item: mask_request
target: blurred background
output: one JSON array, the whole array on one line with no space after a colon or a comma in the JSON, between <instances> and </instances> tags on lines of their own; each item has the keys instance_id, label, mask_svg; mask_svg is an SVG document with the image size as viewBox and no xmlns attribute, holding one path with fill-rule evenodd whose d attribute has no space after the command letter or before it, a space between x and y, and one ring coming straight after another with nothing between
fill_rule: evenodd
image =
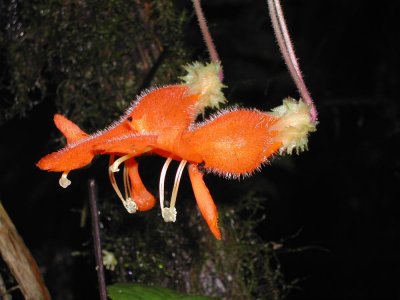
<instances>
[{"instance_id":1,"label":"blurred background","mask_svg":"<svg viewBox=\"0 0 400 300\"><path fill-rule=\"evenodd\" d=\"M91 249L90 219L86 219L88 178L95 178L98 183L104 247L116 254L119 264L116 271L107 271L107 282L132 281L166 286L183 291L200 293L227 299L397 299L397 274L400 268L399 205L400 158L396 155L400 135L399 98L399 50L397 22L398 1L389 1L371 6L360 0L346 1L289 0L281 2L306 82L319 110L319 129L310 137L309 150L299 156L277 157L259 173L238 182L207 175L206 181L220 210L221 225L227 243L216 243L196 210L188 178L184 172L178 203L179 218L176 224L163 224L157 208L146 214L127 216L107 181L107 158L97 158L90 167L70 173L72 184L66 191L58 186L59 174L45 173L35 168L35 163L46 154L60 148L64 142L51 121L55 112L62 113L90 132L103 128L122 113L140 90L178 81L177 77L183 75L181 65L197 60L207 61L207 54L189 1L115 1L101 4L94 1L0 1L0 152L2 172L0 179L0 199L38 263L53 299L97 299L96 277ZM224 68L225 93L230 104L267 110L279 105L285 96L299 97L282 59L272 31L265 1L223 0L205 1L203 7ZM140 161L145 184L155 195L163 159L144 156ZM8 286L14 285L3 261L0 270ZM167 185L172 186L172 176Z\"/></svg>"}]
</instances>

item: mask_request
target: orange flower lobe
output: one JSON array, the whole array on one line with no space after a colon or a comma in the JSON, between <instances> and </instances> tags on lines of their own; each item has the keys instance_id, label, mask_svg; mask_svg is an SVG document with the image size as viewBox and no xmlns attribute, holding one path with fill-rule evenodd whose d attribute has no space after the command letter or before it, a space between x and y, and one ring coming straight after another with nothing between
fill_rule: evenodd
<instances>
[{"instance_id":1,"label":"orange flower lobe","mask_svg":"<svg viewBox=\"0 0 400 300\"><path fill-rule=\"evenodd\" d=\"M209 227L214 236L219 240L221 240L221 234L220 230L218 226L218 214L217 209L212 198L208 189L204 182L203 177L203 173L199 171L196 165L190 165L188 169L189 175L195 196L197 204L202 215Z\"/></svg>"},{"instance_id":2,"label":"orange flower lobe","mask_svg":"<svg viewBox=\"0 0 400 300\"><path fill-rule=\"evenodd\" d=\"M191 161L195 158L197 162L204 161L206 169L210 170L222 175L236 177L249 174L258 168L273 154L277 152L281 146L281 142L274 142L273 138L277 133L268 129L279 119L264 113L254 110L239 109L239 110L224 112L183 135L179 150L183 159Z\"/></svg>"}]
</instances>

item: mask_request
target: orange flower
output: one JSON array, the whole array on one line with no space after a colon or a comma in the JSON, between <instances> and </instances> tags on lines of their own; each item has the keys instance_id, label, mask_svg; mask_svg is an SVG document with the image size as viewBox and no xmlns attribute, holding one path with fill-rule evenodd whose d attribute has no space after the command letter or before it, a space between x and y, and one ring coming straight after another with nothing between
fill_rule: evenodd
<instances>
[{"instance_id":1,"label":"orange flower","mask_svg":"<svg viewBox=\"0 0 400 300\"><path fill-rule=\"evenodd\" d=\"M138 165L134 157L147 153L156 154L167 158L160 175L160 204L164 220L169 222L177 220L175 205L180 179L185 166L189 162L189 175L199 209L215 238L221 239L217 210L209 191L203 180L203 172L212 172L228 178L237 178L250 175L268 161L269 157L277 153L300 151L306 149L308 133L316 129L310 118L310 108L301 101L297 102L292 99L285 99L283 105L268 113L255 110L241 109L230 109L219 112L208 120L201 123L195 123L196 116L204 111L205 107L217 107L225 101L221 90L223 86L219 79L219 65L212 63L206 66L196 63L186 67L188 74L184 77L185 83L153 90L145 93L137 99L120 119L107 128L92 135L85 134L77 125L59 115L54 116L55 124L67 138L67 146L59 151L46 156L37 163L38 167L45 170L63 172L60 181L60 186L67 187L70 183L67 177L69 171L88 165L96 154L111 154L109 172L112 185L129 213L151 209L156 201L143 185L138 172ZM173 160L181 161L177 171L169 207L164 207L164 181L169 164ZM124 196L119 189L114 176L124 162Z\"/></svg>"}]
</instances>

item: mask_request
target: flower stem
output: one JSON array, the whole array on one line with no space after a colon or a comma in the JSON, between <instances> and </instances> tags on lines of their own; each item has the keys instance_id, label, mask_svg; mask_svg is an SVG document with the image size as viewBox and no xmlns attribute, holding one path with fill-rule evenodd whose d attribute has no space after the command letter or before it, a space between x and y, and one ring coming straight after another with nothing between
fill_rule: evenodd
<instances>
[{"instance_id":1,"label":"flower stem","mask_svg":"<svg viewBox=\"0 0 400 300\"><path fill-rule=\"evenodd\" d=\"M208 28L206 19L205 18L204 14L201 7L200 0L193 0L194 9L196 14L199 25L201 31L209 53L211 61L214 62L220 62L220 59L214 43ZM223 78L223 72L221 69L220 75L220 79L222 82Z\"/></svg>"},{"instance_id":2,"label":"flower stem","mask_svg":"<svg viewBox=\"0 0 400 300\"><path fill-rule=\"evenodd\" d=\"M102 258L102 253L100 236L99 223L97 203L97 190L96 183L94 179L90 179L88 184L89 188L89 199L91 215L92 231L94 251L95 254L96 268L99 288L100 300L107 300L107 296L105 280L104 269Z\"/></svg>"},{"instance_id":3,"label":"flower stem","mask_svg":"<svg viewBox=\"0 0 400 300\"><path fill-rule=\"evenodd\" d=\"M317 111L313 101L305 83L297 60L287 27L280 2L279 0L268 0L268 5L271 19L276 38L281 52L286 64L304 102L311 106L311 119L314 124L317 120Z\"/></svg>"}]
</instances>

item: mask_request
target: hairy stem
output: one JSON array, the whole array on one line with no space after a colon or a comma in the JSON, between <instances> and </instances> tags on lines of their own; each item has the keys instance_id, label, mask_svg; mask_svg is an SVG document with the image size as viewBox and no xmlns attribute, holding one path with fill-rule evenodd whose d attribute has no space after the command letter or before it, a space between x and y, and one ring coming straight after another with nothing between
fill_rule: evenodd
<instances>
[{"instance_id":1,"label":"hairy stem","mask_svg":"<svg viewBox=\"0 0 400 300\"><path fill-rule=\"evenodd\" d=\"M304 102L311 106L311 116L312 122L317 122L317 112L316 108L305 83L297 60L287 27L285 19L283 14L281 5L279 0L268 0L268 5L271 19L273 27L280 50L291 75L295 83Z\"/></svg>"},{"instance_id":2,"label":"hairy stem","mask_svg":"<svg viewBox=\"0 0 400 300\"><path fill-rule=\"evenodd\" d=\"M97 203L97 190L96 183L94 179L89 179L89 199L91 215L92 230L96 267L99 289L100 300L107 300L107 296L105 280L104 269L102 258L102 253L100 236L99 223Z\"/></svg>"},{"instance_id":3,"label":"hairy stem","mask_svg":"<svg viewBox=\"0 0 400 300\"><path fill-rule=\"evenodd\" d=\"M201 7L200 0L193 0L194 9L196 14L199 25L201 31L209 53L211 61L214 62L220 62L219 56L212 38L207 25L207 22ZM223 79L223 73L221 69L220 78L222 82Z\"/></svg>"}]
</instances>

